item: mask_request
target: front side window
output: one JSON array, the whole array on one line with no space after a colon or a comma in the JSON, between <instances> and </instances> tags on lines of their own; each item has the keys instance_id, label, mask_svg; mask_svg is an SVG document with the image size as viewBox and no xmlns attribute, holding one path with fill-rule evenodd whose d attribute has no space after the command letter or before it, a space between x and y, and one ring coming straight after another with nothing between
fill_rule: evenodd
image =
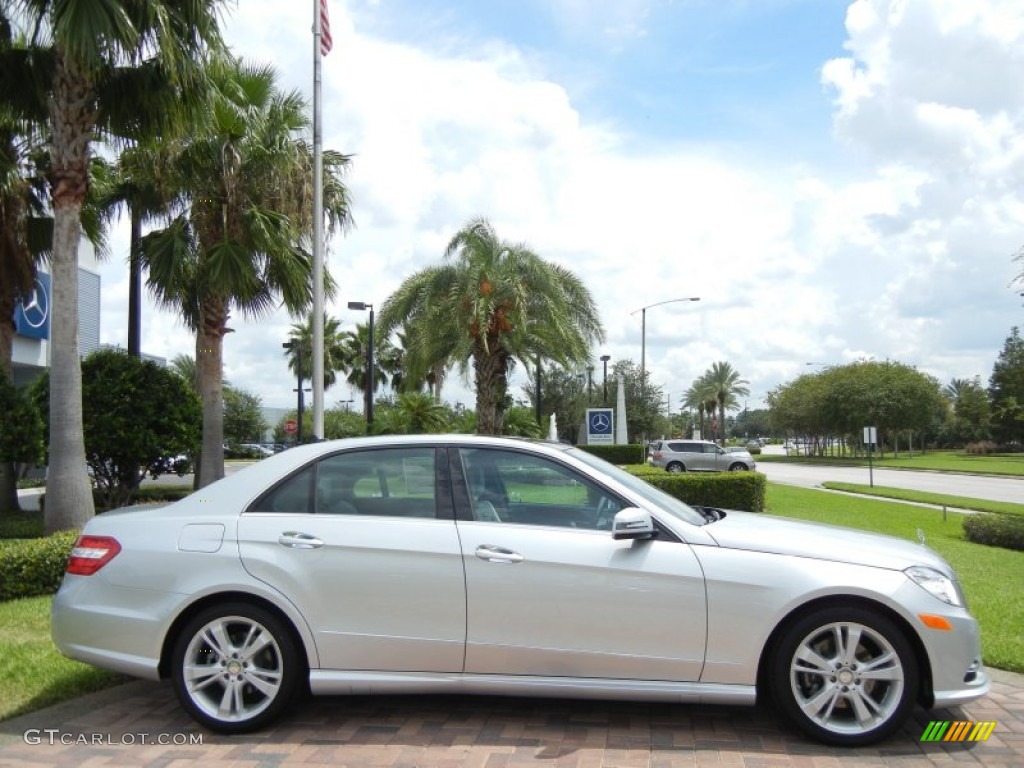
<instances>
[{"instance_id":1,"label":"front side window","mask_svg":"<svg viewBox=\"0 0 1024 768\"><path fill-rule=\"evenodd\" d=\"M473 519L478 521L565 527L610 531L612 516L624 506L619 499L576 471L546 458L518 452L495 449L464 448L460 451L468 489Z\"/></svg>"}]
</instances>

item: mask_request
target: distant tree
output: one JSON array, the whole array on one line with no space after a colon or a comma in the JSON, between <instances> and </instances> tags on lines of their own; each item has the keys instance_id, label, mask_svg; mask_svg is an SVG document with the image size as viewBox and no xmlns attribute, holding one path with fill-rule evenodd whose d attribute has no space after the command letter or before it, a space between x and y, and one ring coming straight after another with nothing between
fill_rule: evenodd
<instances>
[{"instance_id":1,"label":"distant tree","mask_svg":"<svg viewBox=\"0 0 1024 768\"><path fill-rule=\"evenodd\" d=\"M261 442L268 427L262 411L262 400L259 395L240 388L224 387L224 438L231 443Z\"/></svg>"},{"instance_id":2,"label":"distant tree","mask_svg":"<svg viewBox=\"0 0 1024 768\"><path fill-rule=\"evenodd\" d=\"M749 389L745 386L748 382L740 377L739 373L734 369L730 363L723 361L715 361L702 378L704 391L713 399L717 410L717 429L712 439L720 440L724 439L726 428L726 410L739 410L739 402L738 398L749 395Z\"/></svg>"},{"instance_id":3,"label":"distant tree","mask_svg":"<svg viewBox=\"0 0 1024 768\"><path fill-rule=\"evenodd\" d=\"M542 366L541 381L541 423L537 426L536 415L536 395L535 374L530 378L534 380L522 386L521 390L530 407L522 409L529 415L538 430L537 436L547 436L550 417L555 416L560 435L566 437L573 443L577 442L579 426L582 422L586 406L586 379L577 367L567 368L554 362ZM521 416L517 414L517 430L527 429ZM502 434L516 434L504 429Z\"/></svg>"},{"instance_id":4,"label":"distant tree","mask_svg":"<svg viewBox=\"0 0 1024 768\"><path fill-rule=\"evenodd\" d=\"M27 393L14 387L0 369L0 413L4 414L0 421L0 462L15 481L21 473L22 466L42 462L44 453L44 423L36 407ZM0 499L0 513L18 511L20 507L18 500L16 481L4 486L4 492Z\"/></svg>"},{"instance_id":5,"label":"distant tree","mask_svg":"<svg viewBox=\"0 0 1024 768\"><path fill-rule=\"evenodd\" d=\"M345 334L340 331L340 321L336 318L324 315L324 388L328 389L336 383L338 372L346 370L349 366L348 353ZM298 361L300 349L302 362L301 379L310 382L312 378L313 317L311 313L303 323L293 324L289 336L290 348L284 350L288 360L288 366L294 376L299 376Z\"/></svg>"},{"instance_id":6,"label":"distant tree","mask_svg":"<svg viewBox=\"0 0 1024 768\"><path fill-rule=\"evenodd\" d=\"M386 302L380 315L380 332L385 338L400 328L410 335L406 356L413 358L412 369L425 371L436 363L457 360L464 375L473 368L478 430L483 434L501 434L505 411L512 403L508 390L508 376L515 361L529 365L539 357L566 365L583 363L589 358L593 343L604 338L594 298L579 278L566 268L547 262L523 244L501 240L487 219L473 219L453 236L446 249L444 265L427 268L407 278Z\"/></svg>"},{"instance_id":7,"label":"distant tree","mask_svg":"<svg viewBox=\"0 0 1024 768\"><path fill-rule=\"evenodd\" d=\"M949 408L936 435L939 444L945 446L962 446L971 442L991 439L991 410L987 393L981 384L980 376L973 379L962 379L954 378L942 389L942 393L948 402Z\"/></svg>"},{"instance_id":8,"label":"distant tree","mask_svg":"<svg viewBox=\"0 0 1024 768\"><path fill-rule=\"evenodd\" d=\"M992 405L992 422L994 435L1000 442L1007 443L1013 442L1024 443L1024 339L1020 334L1019 328L1015 326L1007 338L996 362L989 380L989 394Z\"/></svg>"},{"instance_id":9,"label":"distant tree","mask_svg":"<svg viewBox=\"0 0 1024 768\"><path fill-rule=\"evenodd\" d=\"M509 436L532 438L540 438L545 436L545 432L536 420L534 411L526 407L518 406L512 406L506 413L503 434Z\"/></svg>"},{"instance_id":10,"label":"distant tree","mask_svg":"<svg viewBox=\"0 0 1024 768\"><path fill-rule=\"evenodd\" d=\"M129 502L146 476L156 477L169 471L183 472L188 466L169 467L165 459L182 454L194 454L199 444L201 412L197 396L176 373L153 362L132 357L125 350L102 349L92 353L83 360L83 415L86 439L86 461L97 487L101 491L106 507L121 506ZM49 415L49 375L47 371L33 384L32 395L41 414Z\"/></svg>"}]
</instances>

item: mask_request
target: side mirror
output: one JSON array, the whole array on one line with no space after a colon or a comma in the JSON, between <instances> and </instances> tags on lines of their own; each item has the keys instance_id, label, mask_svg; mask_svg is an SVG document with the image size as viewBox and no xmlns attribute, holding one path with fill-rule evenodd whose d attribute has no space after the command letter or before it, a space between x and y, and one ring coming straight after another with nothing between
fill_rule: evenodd
<instances>
[{"instance_id":1,"label":"side mirror","mask_svg":"<svg viewBox=\"0 0 1024 768\"><path fill-rule=\"evenodd\" d=\"M612 524L612 537L617 540L626 539L649 539L654 537L655 533L654 523L649 513L639 508L632 507L621 510L615 514Z\"/></svg>"}]
</instances>

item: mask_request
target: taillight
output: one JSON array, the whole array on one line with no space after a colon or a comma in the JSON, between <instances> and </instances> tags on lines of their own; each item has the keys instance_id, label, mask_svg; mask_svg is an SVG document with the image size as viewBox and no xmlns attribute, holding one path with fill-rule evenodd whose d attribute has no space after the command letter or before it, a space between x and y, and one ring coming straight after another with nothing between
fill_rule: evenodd
<instances>
[{"instance_id":1,"label":"taillight","mask_svg":"<svg viewBox=\"0 0 1024 768\"><path fill-rule=\"evenodd\" d=\"M112 537L83 535L78 538L71 552L66 573L78 575L92 575L108 563L121 551L121 547L117 540Z\"/></svg>"}]
</instances>

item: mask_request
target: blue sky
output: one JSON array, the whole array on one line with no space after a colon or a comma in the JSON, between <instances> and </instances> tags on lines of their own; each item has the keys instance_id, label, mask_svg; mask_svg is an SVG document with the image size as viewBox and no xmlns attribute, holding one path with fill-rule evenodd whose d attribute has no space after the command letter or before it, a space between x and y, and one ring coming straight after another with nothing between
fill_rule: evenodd
<instances>
[{"instance_id":1,"label":"blue sky","mask_svg":"<svg viewBox=\"0 0 1024 768\"><path fill-rule=\"evenodd\" d=\"M347 327L366 318L345 308L350 299L380 304L410 273L439 261L449 238L474 216L486 216L505 239L521 242L581 275L596 298L608 339L593 355L640 361L639 306L699 294L700 304L669 303L647 313L646 368L673 401L715 361L728 360L748 381L754 408L767 391L805 371L807 360L839 364L866 358L900 360L948 382L951 377L987 379L1011 326L1024 320L1020 297L1009 283L1024 264L1011 262L1024 237L1024 4L1011 0L511 0L448 2L435 0L329 0L335 49L323 60L324 146L354 154L349 183L354 199L355 229L328 241L328 265L341 290L330 310ZM274 64L286 86L312 95L312 5L245 0L226 18L226 35L238 55ZM240 323L225 344L225 377L262 395L267 405L289 405L292 391L279 350L292 320L281 312L259 324ZM116 254L104 268L104 340L123 344L124 260ZM170 357L192 349L192 342L170 316L152 309L143 329L146 351ZM446 399L471 403L470 387L453 375ZM327 392L327 404L353 396L342 387Z\"/></svg>"}]
</instances>

